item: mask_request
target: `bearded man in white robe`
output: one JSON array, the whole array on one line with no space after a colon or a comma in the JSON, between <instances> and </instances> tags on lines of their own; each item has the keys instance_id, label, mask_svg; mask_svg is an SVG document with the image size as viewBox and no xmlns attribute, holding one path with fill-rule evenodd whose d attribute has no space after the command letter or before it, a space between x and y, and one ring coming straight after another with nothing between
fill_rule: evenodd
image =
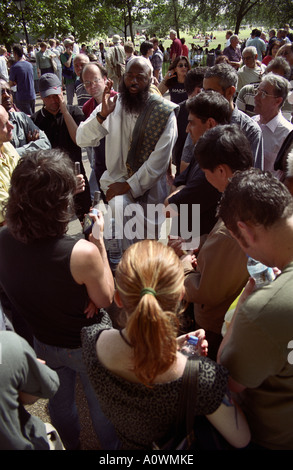
<instances>
[{"instance_id":1,"label":"bearded man in white robe","mask_svg":"<svg viewBox=\"0 0 293 470\"><path fill-rule=\"evenodd\" d=\"M170 167L172 150L177 138L177 129L176 114L178 106L154 92L151 86L152 72L147 60L141 57L135 57L128 62L125 73L120 83L118 94L111 98L110 92L113 83L109 79L104 91L102 102L93 112L90 117L79 126L76 137L77 144L82 147L98 146L101 139L105 136L105 155L106 169L99 182L115 219L116 231L123 240L123 249L139 239L159 237L159 229L163 221L164 217L161 209L155 210L155 206L163 205L164 200L168 193L167 174Z\"/></svg>"}]
</instances>

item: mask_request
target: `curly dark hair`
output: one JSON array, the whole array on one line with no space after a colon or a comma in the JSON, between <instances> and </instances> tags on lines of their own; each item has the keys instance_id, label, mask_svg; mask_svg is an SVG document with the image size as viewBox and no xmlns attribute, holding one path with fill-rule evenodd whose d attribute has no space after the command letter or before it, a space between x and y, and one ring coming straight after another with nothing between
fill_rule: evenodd
<instances>
[{"instance_id":1,"label":"curly dark hair","mask_svg":"<svg viewBox=\"0 0 293 470\"><path fill-rule=\"evenodd\" d=\"M19 161L12 174L8 200L4 206L4 215L7 227L13 236L18 240L24 243L28 243L35 240L51 237L60 237L66 232L68 224L74 214L74 195L76 188L76 179L73 164L67 155L58 149L50 149L25 154Z\"/></svg>"}]
</instances>

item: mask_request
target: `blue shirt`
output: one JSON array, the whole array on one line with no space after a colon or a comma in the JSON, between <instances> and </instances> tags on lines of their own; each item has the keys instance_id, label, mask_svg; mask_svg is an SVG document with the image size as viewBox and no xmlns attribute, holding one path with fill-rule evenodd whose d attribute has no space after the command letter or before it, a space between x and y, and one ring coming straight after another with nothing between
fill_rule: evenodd
<instances>
[{"instance_id":1,"label":"blue shirt","mask_svg":"<svg viewBox=\"0 0 293 470\"><path fill-rule=\"evenodd\" d=\"M17 84L16 99L18 101L28 101L36 99L34 84L34 76L33 67L31 63L24 60L20 60L11 67L9 79Z\"/></svg>"}]
</instances>

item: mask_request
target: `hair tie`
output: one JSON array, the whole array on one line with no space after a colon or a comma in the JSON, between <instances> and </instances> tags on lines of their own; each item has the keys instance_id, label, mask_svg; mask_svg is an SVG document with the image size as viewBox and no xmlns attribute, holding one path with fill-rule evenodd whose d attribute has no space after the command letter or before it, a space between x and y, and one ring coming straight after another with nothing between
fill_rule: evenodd
<instances>
[{"instance_id":1,"label":"hair tie","mask_svg":"<svg viewBox=\"0 0 293 470\"><path fill-rule=\"evenodd\" d=\"M141 290L140 295L142 297L146 294L150 294L154 296L155 298L156 296L156 291L153 289L149 287L146 287Z\"/></svg>"}]
</instances>

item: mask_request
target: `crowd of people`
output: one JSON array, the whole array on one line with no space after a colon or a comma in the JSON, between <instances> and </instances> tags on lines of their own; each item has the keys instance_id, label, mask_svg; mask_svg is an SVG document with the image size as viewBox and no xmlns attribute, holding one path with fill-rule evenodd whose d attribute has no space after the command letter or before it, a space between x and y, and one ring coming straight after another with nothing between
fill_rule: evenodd
<instances>
[{"instance_id":1,"label":"crowd of people","mask_svg":"<svg viewBox=\"0 0 293 470\"><path fill-rule=\"evenodd\" d=\"M114 35L107 51L102 42L94 55L83 44L79 48L71 36L60 43L54 39L40 42L38 51L17 44L12 47L13 59L6 70L0 60L0 339L3 363L0 368L0 448L7 450L82 449L75 391L77 375L81 378L93 426L102 450L150 450L165 443L173 433L189 370L197 377L196 387L187 399L194 415L195 449L293 450L293 365L290 354L292 339L292 306L290 290L293 261L292 140L292 98L293 42L288 30L271 31L267 44L260 30L254 29L245 44L241 44L237 35L227 31L227 46L216 51L212 64L194 66L185 43L172 29L167 73L162 73L164 55L157 38L145 39L137 52L132 43ZM274 279L259 288L247 268L248 257L274 269ZM28 412L25 405L41 398L49 399L50 426ZM188 359L182 350L192 335L197 337L196 356ZM80 220L79 234L72 236L67 231L72 219ZM89 233L83 234L86 214L93 225ZM119 262L110 263L114 241ZM96 212L95 197L98 190L103 203ZM43 102L41 109L34 108L37 93ZM90 175L85 170L84 157L90 161ZM237 301L235 312L229 308Z\"/></svg>"}]
</instances>

